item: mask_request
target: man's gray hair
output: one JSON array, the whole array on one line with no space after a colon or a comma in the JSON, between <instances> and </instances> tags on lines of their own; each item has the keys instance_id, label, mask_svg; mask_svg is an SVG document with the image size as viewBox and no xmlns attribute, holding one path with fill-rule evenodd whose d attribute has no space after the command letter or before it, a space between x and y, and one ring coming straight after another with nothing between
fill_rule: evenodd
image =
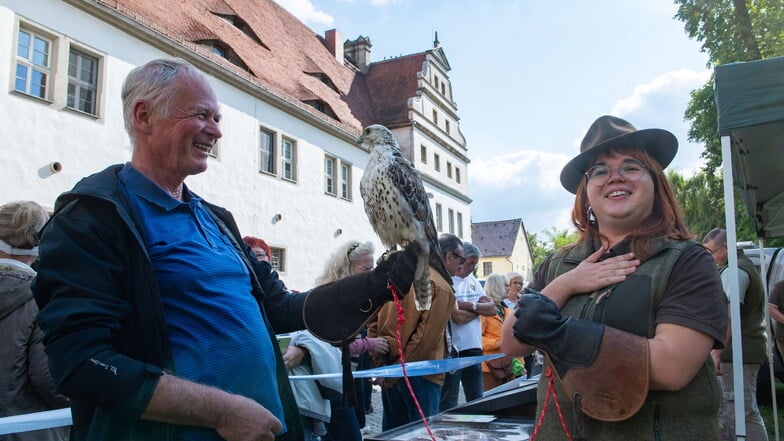
<instances>
[{"instance_id":1,"label":"man's gray hair","mask_svg":"<svg viewBox=\"0 0 784 441\"><path fill-rule=\"evenodd\" d=\"M469 242L463 242L463 245L464 255L466 258L470 257L474 257L481 258L482 254L480 250L473 244Z\"/></svg>"},{"instance_id":2,"label":"man's gray hair","mask_svg":"<svg viewBox=\"0 0 784 441\"><path fill-rule=\"evenodd\" d=\"M444 233L439 236L438 240L439 246L441 249L441 257L445 258L447 253L452 252L463 245L463 242L456 235L448 233Z\"/></svg>"},{"instance_id":3,"label":"man's gray hair","mask_svg":"<svg viewBox=\"0 0 784 441\"><path fill-rule=\"evenodd\" d=\"M727 234L725 229L719 228L715 228L707 233L703 240L703 244L711 242L717 246L721 247L727 245Z\"/></svg>"},{"instance_id":4,"label":"man's gray hair","mask_svg":"<svg viewBox=\"0 0 784 441\"><path fill-rule=\"evenodd\" d=\"M122 88L122 99L124 123L133 145L134 135L133 111L137 102L145 101L156 116L170 116L173 99L173 91L172 84L179 74L186 72L203 78L202 74L196 68L186 61L174 59L156 59L133 69L127 76Z\"/></svg>"}]
</instances>

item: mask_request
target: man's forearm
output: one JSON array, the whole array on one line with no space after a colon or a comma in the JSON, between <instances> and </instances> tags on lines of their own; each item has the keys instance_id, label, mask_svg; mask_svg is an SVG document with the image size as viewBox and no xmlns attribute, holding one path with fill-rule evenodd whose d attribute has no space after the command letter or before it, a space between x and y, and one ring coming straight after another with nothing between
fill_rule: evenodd
<instances>
[{"instance_id":1,"label":"man's forearm","mask_svg":"<svg viewBox=\"0 0 784 441\"><path fill-rule=\"evenodd\" d=\"M185 380L172 375L163 374L160 378L152 397L141 417L143 419L181 425L207 427L216 427L234 399L232 395L222 390Z\"/></svg>"}]
</instances>

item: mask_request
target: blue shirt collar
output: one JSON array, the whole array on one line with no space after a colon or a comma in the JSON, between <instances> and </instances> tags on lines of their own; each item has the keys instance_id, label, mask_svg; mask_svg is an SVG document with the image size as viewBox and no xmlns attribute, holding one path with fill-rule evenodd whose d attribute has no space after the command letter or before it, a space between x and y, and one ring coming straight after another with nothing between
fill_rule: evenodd
<instances>
[{"instance_id":1,"label":"blue shirt collar","mask_svg":"<svg viewBox=\"0 0 784 441\"><path fill-rule=\"evenodd\" d=\"M117 176L126 185L127 189L141 198L157 205L167 211L171 211L184 204L196 204L200 203L201 199L190 191L183 182L183 198L185 202L181 202L174 198L168 193L133 167L130 162L127 162Z\"/></svg>"}]
</instances>

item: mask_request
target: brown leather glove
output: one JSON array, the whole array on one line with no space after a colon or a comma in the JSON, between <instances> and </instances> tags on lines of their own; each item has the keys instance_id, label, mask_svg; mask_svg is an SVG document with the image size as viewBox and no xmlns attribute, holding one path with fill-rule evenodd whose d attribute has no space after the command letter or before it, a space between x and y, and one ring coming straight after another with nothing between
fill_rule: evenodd
<instances>
[{"instance_id":1,"label":"brown leather glove","mask_svg":"<svg viewBox=\"0 0 784 441\"><path fill-rule=\"evenodd\" d=\"M513 332L514 336L523 342L541 349L554 369L558 380L573 402L579 397L581 411L595 419L605 421L620 421L630 418L641 408L647 397L649 386L649 354L647 338L626 332L584 319L562 317L556 304L541 293L527 289L518 304Z\"/></svg>"},{"instance_id":2,"label":"brown leather glove","mask_svg":"<svg viewBox=\"0 0 784 441\"><path fill-rule=\"evenodd\" d=\"M412 242L403 250L390 253L381 257L375 269L370 272L351 276L315 288L308 294L303 307L303 320L308 330L318 338L335 345L350 339L361 331L367 323L387 301L393 299L387 285L393 284L402 298L410 289L417 263L418 243Z\"/></svg>"}]
</instances>

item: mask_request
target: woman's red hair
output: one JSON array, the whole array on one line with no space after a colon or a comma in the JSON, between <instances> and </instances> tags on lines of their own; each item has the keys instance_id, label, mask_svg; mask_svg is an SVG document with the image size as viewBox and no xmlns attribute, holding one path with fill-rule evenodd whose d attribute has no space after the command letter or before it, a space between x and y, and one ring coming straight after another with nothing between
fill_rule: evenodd
<instances>
[{"instance_id":1,"label":"woman's red hair","mask_svg":"<svg viewBox=\"0 0 784 441\"><path fill-rule=\"evenodd\" d=\"M654 203L650 216L632 230L626 237L631 240L631 248L637 257L644 260L651 248L651 242L656 239L667 238L678 240L686 240L692 238L685 225L681 209L660 164L646 151L641 149L621 150L612 149L606 153L611 154L626 154L646 165L654 183ZM572 221L581 236L574 245L581 243L598 236L606 242L607 238L602 236L596 223L589 222L588 213L587 180L583 179L578 187L572 213Z\"/></svg>"}]
</instances>

